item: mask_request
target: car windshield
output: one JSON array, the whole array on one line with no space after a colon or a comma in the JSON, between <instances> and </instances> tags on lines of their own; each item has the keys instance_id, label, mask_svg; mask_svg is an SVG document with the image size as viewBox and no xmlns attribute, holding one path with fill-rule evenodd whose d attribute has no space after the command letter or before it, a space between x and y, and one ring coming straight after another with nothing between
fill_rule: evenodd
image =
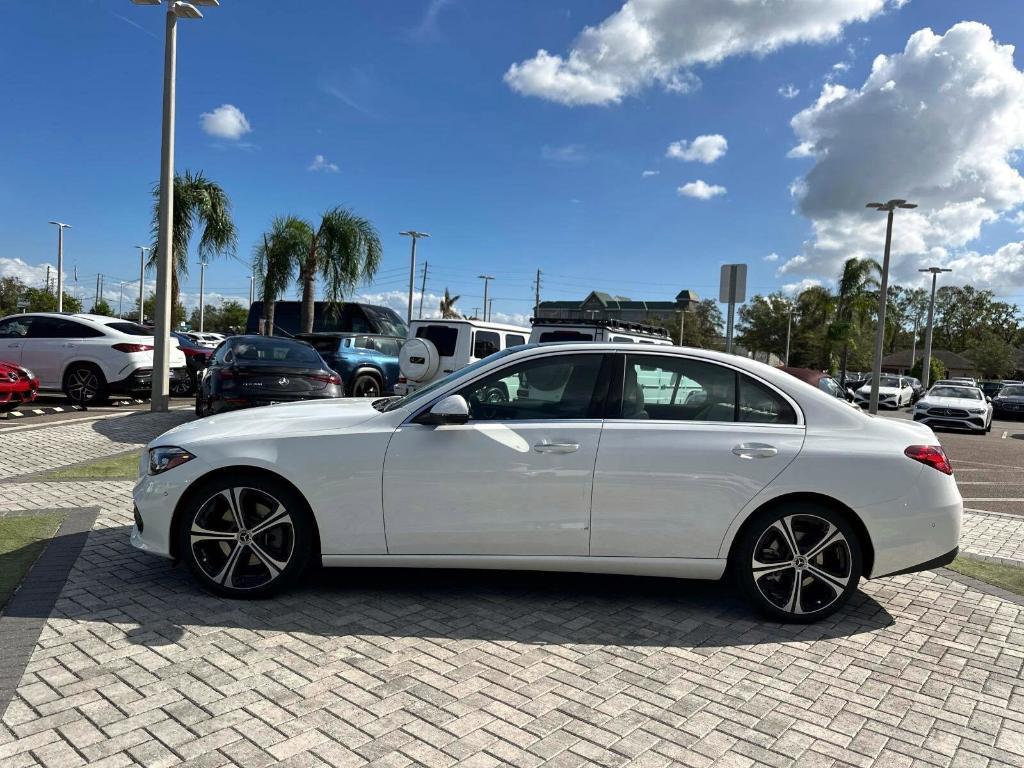
<instances>
[{"instance_id":1,"label":"car windshield","mask_svg":"<svg viewBox=\"0 0 1024 768\"><path fill-rule=\"evenodd\" d=\"M523 348L519 347L500 351L479 360L457 371L403 397L377 400L372 404L380 411L393 411L411 404L429 399L436 391L449 384L473 374L476 370L494 361Z\"/></svg>"},{"instance_id":2,"label":"car windshield","mask_svg":"<svg viewBox=\"0 0 1024 768\"><path fill-rule=\"evenodd\" d=\"M967 387L945 386L935 386L929 393L929 397L959 398L964 399L979 400L983 399L981 393L976 389Z\"/></svg>"},{"instance_id":3,"label":"car windshield","mask_svg":"<svg viewBox=\"0 0 1024 768\"><path fill-rule=\"evenodd\" d=\"M246 337L233 342L229 350L225 352L225 361L245 364L278 363L322 367L323 365L321 358L313 348L306 344L276 337Z\"/></svg>"},{"instance_id":4,"label":"car windshield","mask_svg":"<svg viewBox=\"0 0 1024 768\"><path fill-rule=\"evenodd\" d=\"M884 375L879 377L879 386L884 387L900 387L901 385L899 377L887 376Z\"/></svg>"},{"instance_id":5,"label":"car windshield","mask_svg":"<svg viewBox=\"0 0 1024 768\"><path fill-rule=\"evenodd\" d=\"M1001 389L999 393L999 397L1005 397L1024 396L1024 386L1018 385L1006 386Z\"/></svg>"}]
</instances>

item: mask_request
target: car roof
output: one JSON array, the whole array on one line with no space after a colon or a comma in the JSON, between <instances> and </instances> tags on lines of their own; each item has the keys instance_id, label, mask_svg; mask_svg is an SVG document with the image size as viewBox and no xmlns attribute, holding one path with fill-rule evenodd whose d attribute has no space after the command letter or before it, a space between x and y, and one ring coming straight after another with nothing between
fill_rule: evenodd
<instances>
[{"instance_id":1,"label":"car roof","mask_svg":"<svg viewBox=\"0 0 1024 768\"><path fill-rule=\"evenodd\" d=\"M529 327L519 326L508 324L495 323L490 321L475 320L469 319L444 319L436 318L434 319L421 319L413 320L410 324L410 330L414 326L418 328L427 325L462 325L489 330L498 330L518 333L522 335L528 336L531 330Z\"/></svg>"}]
</instances>

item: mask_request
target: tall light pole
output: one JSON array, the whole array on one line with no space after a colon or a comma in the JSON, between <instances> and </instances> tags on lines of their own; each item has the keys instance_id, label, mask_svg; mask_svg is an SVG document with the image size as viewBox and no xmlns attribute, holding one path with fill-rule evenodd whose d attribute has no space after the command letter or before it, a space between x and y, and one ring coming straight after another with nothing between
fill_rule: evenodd
<instances>
[{"instance_id":1,"label":"tall light pole","mask_svg":"<svg viewBox=\"0 0 1024 768\"><path fill-rule=\"evenodd\" d=\"M250 309L254 301L254 290L255 274L251 274L249 278L249 303Z\"/></svg>"},{"instance_id":2,"label":"tall light pole","mask_svg":"<svg viewBox=\"0 0 1024 768\"><path fill-rule=\"evenodd\" d=\"M885 323L892 230L895 208L912 209L918 206L901 199L892 199L885 203L869 203L866 207L887 212L887 226L879 296L878 319L874 355L873 373L869 409L870 414L876 414L878 409L878 396L881 371L881 363L884 340Z\"/></svg>"},{"instance_id":3,"label":"tall light pole","mask_svg":"<svg viewBox=\"0 0 1024 768\"><path fill-rule=\"evenodd\" d=\"M63 233L65 228L71 228L71 225L57 221L50 221L49 223L58 227L57 273L57 312L63 312ZM46 288L49 289L49 283Z\"/></svg>"},{"instance_id":4,"label":"tall light pole","mask_svg":"<svg viewBox=\"0 0 1024 768\"><path fill-rule=\"evenodd\" d=\"M171 235L173 220L174 136L175 113L176 27L177 19L202 19L202 14L195 5L181 0L170 0L166 16L163 88L163 107L158 234L157 275L151 403L151 410L155 412L167 412L169 401L169 366L171 319L171 268L173 256L173 245ZM137 5L160 5L162 0L132 0ZM218 6L218 0L193 0L196 4L204 6Z\"/></svg>"},{"instance_id":5,"label":"tall light pole","mask_svg":"<svg viewBox=\"0 0 1024 768\"><path fill-rule=\"evenodd\" d=\"M407 322L411 323L413 316L413 300L415 281L416 247L418 239L431 237L428 233L411 230L398 233L402 236L410 237L412 241L411 247L408 302Z\"/></svg>"},{"instance_id":6,"label":"tall light pole","mask_svg":"<svg viewBox=\"0 0 1024 768\"><path fill-rule=\"evenodd\" d=\"M487 322L488 318L489 307L488 300L488 290L489 282L495 278L489 275L478 275L478 278L484 280L483 310L484 315L483 320Z\"/></svg>"},{"instance_id":7,"label":"tall light pole","mask_svg":"<svg viewBox=\"0 0 1024 768\"><path fill-rule=\"evenodd\" d=\"M207 265L206 261L201 259L200 264L201 271L200 276L199 316L199 331L201 334L204 330L204 313L205 275L205 269Z\"/></svg>"},{"instance_id":8,"label":"tall light pole","mask_svg":"<svg viewBox=\"0 0 1024 768\"><path fill-rule=\"evenodd\" d=\"M144 326L144 289L145 267L146 254L152 247L139 245L135 247L140 250L139 307L139 324Z\"/></svg>"},{"instance_id":9,"label":"tall light pole","mask_svg":"<svg viewBox=\"0 0 1024 768\"><path fill-rule=\"evenodd\" d=\"M930 273L932 277L931 295L928 312L925 341L925 348L922 369L922 386L927 390L930 380L930 368L932 349L932 343L934 308L936 293L937 276L944 272L952 272L951 268L930 267L921 269L918 272Z\"/></svg>"}]
</instances>

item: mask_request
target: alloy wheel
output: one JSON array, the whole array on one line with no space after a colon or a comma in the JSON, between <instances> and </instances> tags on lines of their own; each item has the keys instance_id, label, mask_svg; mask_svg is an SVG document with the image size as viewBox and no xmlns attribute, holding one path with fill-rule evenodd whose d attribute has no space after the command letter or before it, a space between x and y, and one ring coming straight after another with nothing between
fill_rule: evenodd
<instances>
[{"instance_id":1,"label":"alloy wheel","mask_svg":"<svg viewBox=\"0 0 1024 768\"><path fill-rule=\"evenodd\" d=\"M67 385L67 394L74 401L84 403L90 402L97 394L99 387L99 379L95 372L88 368L77 368L68 374Z\"/></svg>"},{"instance_id":2,"label":"alloy wheel","mask_svg":"<svg viewBox=\"0 0 1024 768\"><path fill-rule=\"evenodd\" d=\"M223 490L212 496L201 506L193 519L189 539L192 556L202 572L220 587L242 591L265 587L277 579L287 567L295 552L295 528L291 514L282 503L265 491L247 487L231 487Z\"/></svg>"},{"instance_id":3,"label":"alloy wheel","mask_svg":"<svg viewBox=\"0 0 1024 768\"><path fill-rule=\"evenodd\" d=\"M376 379L371 376L366 376L358 378L354 385L353 390L354 397L379 397L380 393L380 387Z\"/></svg>"},{"instance_id":4,"label":"alloy wheel","mask_svg":"<svg viewBox=\"0 0 1024 768\"><path fill-rule=\"evenodd\" d=\"M750 565L755 586L766 601L779 610L796 615L805 615L824 610L840 600L850 583L853 571L853 558L849 542L841 530L823 517L807 514L797 514L783 517L773 522L758 538Z\"/></svg>"}]
</instances>

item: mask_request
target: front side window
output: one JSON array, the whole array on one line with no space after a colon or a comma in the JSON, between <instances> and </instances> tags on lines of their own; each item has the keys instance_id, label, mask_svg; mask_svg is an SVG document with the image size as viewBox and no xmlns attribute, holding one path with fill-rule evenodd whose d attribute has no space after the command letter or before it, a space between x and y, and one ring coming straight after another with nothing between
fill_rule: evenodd
<instances>
[{"instance_id":1,"label":"front side window","mask_svg":"<svg viewBox=\"0 0 1024 768\"><path fill-rule=\"evenodd\" d=\"M603 356L599 354L580 354L576 355L561 355L530 360L508 366L466 387L459 392L468 402L472 421L485 421L562 420L590 418L600 412L595 398Z\"/></svg>"},{"instance_id":2,"label":"front side window","mask_svg":"<svg viewBox=\"0 0 1024 768\"><path fill-rule=\"evenodd\" d=\"M473 356L477 358L483 358L498 351L500 347L500 338L498 333L489 331L476 331L474 337Z\"/></svg>"},{"instance_id":3,"label":"front side window","mask_svg":"<svg viewBox=\"0 0 1024 768\"><path fill-rule=\"evenodd\" d=\"M438 354L442 357L451 357L455 355L457 341L458 339L458 329L454 327L441 325L429 325L418 327L415 337L430 340L438 350Z\"/></svg>"}]
</instances>

